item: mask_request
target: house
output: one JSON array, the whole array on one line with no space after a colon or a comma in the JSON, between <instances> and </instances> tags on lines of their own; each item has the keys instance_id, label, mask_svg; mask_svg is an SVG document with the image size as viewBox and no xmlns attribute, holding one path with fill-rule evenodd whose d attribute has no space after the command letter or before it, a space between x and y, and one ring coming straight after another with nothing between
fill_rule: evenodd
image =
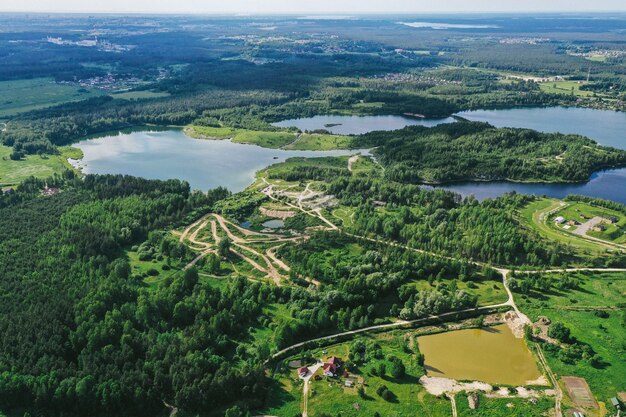
<instances>
[{"instance_id":1,"label":"house","mask_svg":"<svg viewBox=\"0 0 626 417\"><path fill-rule=\"evenodd\" d=\"M348 387L352 387L354 386L354 382L351 380L346 380L345 382L345 386Z\"/></svg>"},{"instance_id":2,"label":"house","mask_svg":"<svg viewBox=\"0 0 626 417\"><path fill-rule=\"evenodd\" d=\"M14 189L9 187L4 187L1 190L3 195L4 194L9 194L14 192Z\"/></svg>"},{"instance_id":3,"label":"house","mask_svg":"<svg viewBox=\"0 0 626 417\"><path fill-rule=\"evenodd\" d=\"M329 363L334 365L338 368L340 368L341 367L343 363L341 359L342 358L340 358L333 356L329 358L326 363Z\"/></svg>"},{"instance_id":4,"label":"house","mask_svg":"<svg viewBox=\"0 0 626 417\"><path fill-rule=\"evenodd\" d=\"M298 369L298 373L300 377L304 378L309 373L309 369L306 367L302 367Z\"/></svg>"},{"instance_id":5,"label":"house","mask_svg":"<svg viewBox=\"0 0 626 417\"><path fill-rule=\"evenodd\" d=\"M336 365L335 365L331 363L324 363L323 368L324 375L330 377L334 377L336 374L337 369Z\"/></svg>"},{"instance_id":6,"label":"house","mask_svg":"<svg viewBox=\"0 0 626 417\"><path fill-rule=\"evenodd\" d=\"M333 377L337 375L337 370L341 367L343 363L341 359L337 357L333 356L332 355L323 365L324 375L327 376Z\"/></svg>"},{"instance_id":7,"label":"house","mask_svg":"<svg viewBox=\"0 0 626 417\"><path fill-rule=\"evenodd\" d=\"M566 219L564 217L560 216L559 216L555 218L554 221L557 224L561 224L565 223Z\"/></svg>"}]
</instances>

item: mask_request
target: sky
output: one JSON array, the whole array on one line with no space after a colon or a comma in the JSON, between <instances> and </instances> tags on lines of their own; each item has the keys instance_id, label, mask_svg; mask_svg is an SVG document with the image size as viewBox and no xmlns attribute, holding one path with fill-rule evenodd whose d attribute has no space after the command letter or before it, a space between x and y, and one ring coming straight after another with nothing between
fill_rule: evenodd
<instances>
[{"instance_id":1,"label":"sky","mask_svg":"<svg viewBox=\"0 0 626 417\"><path fill-rule=\"evenodd\" d=\"M536 12L617 11L626 12L626 0L0 0L0 11L110 13L189 13L212 14L235 13L243 14L300 13L346 13L350 14L369 13L423 13L446 12Z\"/></svg>"}]
</instances>

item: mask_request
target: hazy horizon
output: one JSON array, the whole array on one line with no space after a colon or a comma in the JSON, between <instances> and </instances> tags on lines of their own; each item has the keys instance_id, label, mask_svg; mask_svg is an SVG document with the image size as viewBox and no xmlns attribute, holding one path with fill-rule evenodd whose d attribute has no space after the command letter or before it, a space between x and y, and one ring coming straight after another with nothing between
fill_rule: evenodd
<instances>
[{"instance_id":1,"label":"hazy horizon","mask_svg":"<svg viewBox=\"0 0 626 417\"><path fill-rule=\"evenodd\" d=\"M626 12L626 3L622 0L598 0L593 3L593 9L589 5L589 1L575 0L530 0L523 2L511 2L507 4L497 0L477 0L469 3L465 0L448 0L435 5L428 1L414 0L399 0L392 2L380 0L320 0L313 2L294 2L290 0L271 0L250 2L245 0L231 0L226 4L220 1L199 2L195 0L136 0L131 2L124 0L114 0L85 2L77 0L3 0L0 6L0 12L53 13L129 13L184 14L339 14L386 14L405 13L410 14L457 13L579 13Z\"/></svg>"}]
</instances>

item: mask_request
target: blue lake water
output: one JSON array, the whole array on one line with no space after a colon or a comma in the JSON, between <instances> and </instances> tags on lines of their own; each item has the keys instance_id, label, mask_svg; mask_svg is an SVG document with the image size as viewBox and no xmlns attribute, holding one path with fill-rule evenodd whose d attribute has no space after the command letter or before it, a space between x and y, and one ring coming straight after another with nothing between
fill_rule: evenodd
<instances>
[{"instance_id":1,"label":"blue lake water","mask_svg":"<svg viewBox=\"0 0 626 417\"><path fill-rule=\"evenodd\" d=\"M368 154L367 150L319 151L291 151L262 148L254 145L237 144L229 141L201 140L188 138L180 129L161 131L142 131L119 134L81 141L76 146L83 150L85 157L79 163L84 173L119 173L157 179L179 178L188 181L194 189L206 190L222 185L235 192L240 191L253 182L255 172L268 166L295 156L310 157L351 155L359 152ZM587 136L604 145L626 149L626 113L588 109L554 107L550 108L525 108L509 110L485 110L459 113L467 119L488 122L499 127L523 127L548 132L576 133ZM450 184L440 188L457 192L464 196L472 194L478 199L493 198L510 191L561 198L569 194L581 194L615 201L626 204L626 168L595 173L586 184L529 184L505 182L471 182ZM454 118L438 119L415 119L398 116L318 116L312 118L283 121L278 125L295 126L303 130L327 129L339 134L355 134L378 130L395 130L410 125L432 126L443 123L454 122ZM333 127L324 127L330 124L341 124Z\"/></svg>"},{"instance_id":2,"label":"blue lake water","mask_svg":"<svg viewBox=\"0 0 626 417\"><path fill-rule=\"evenodd\" d=\"M549 108L525 108L505 110L484 110L463 112L458 115L470 120L487 122L497 127L509 127L528 128L540 131L579 134L590 137L603 145L622 149L626 149L626 113L592 109L551 107ZM447 185L442 188L459 193L464 196L472 194L479 200L496 197L510 191L527 194L542 195L558 198L562 198L569 194L578 194L611 200L626 204L626 169L614 169L593 174L589 182L578 184L528 184L505 182L470 182Z\"/></svg>"},{"instance_id":3,"label":"blue lake water","mask_svg":"<svg viewBox=\"0 0 626 417\"><path fill-rule=\"evenodd\" d=\"M508 127L527 128L545 132L557 132L582 135L590 138L605 146L610 146L626 150L626 112L620 112L581 108L550 107L548 108L523 108L503 110L483 110L462 112L457 115L469 120L487 122L497 127Z\"/></svg>"},{"instance_id":4,"label":"blue lake water","mask_svg":"<svg viewBox=\"0 0 626 417\"><path fill-rule=\"evenodd\" d=\"M137 131L84 140L74 145L83 151L84 158L76 163L84 173L107 174L124 174L153 179L169 179L176 178L188 181L193 189L207 190L219 186L223 186L234 192L241 191L254 181L255 172L275 163L282 162L291 157L312 157L352 155L358 153L366 154L368 150L304 151L290 151L264 148L254 145L240 144L225 140L199 140L188 137L179 129L160 131Z\"/></svg>"},{"instance_id":5,"label":"blue lake water","mask_svg":"<svg viewBox=\"0 0 626 417\"><path fill-rule=\"evenodd\" d=\"M330 115L321 115L313 117L285 120L272 125L285 128L295 127L303 131L307 130L310 131L324 129L339 135L356 135L363 134L374 131L388 131L401 129L405 127L417 125L429 127L444 123L450 123L455 121L453 117L433 119L412 118L401 116L386 115L378 116L352 116Z\"/></svg>"}]
</instances>

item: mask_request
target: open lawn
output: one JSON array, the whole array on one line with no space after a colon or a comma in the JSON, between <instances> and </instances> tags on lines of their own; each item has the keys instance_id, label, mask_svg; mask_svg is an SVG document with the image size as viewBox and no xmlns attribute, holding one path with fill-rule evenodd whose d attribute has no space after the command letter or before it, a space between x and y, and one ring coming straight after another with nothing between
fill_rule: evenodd
<instances>
[{"instance_id":1,"label":"open lawn","mask_svg":"<svg viewBox=\"0 0 626 417\"><path fill-rule=\"evenodd\" d=\"M559 200L558 199L539 199L527 205L520 213L523 224L532 229L545 238L551 239L570 246L580 255L595 255L606 252L606 250L611 248L599 243L584 239L555 226L553 219L560 210L569 204Z\"/></svg>"},{"instance_id":2,"label":"open lawn","mask_svg":"<svg viewBox=\"0 0 626 417\"><path fill-rule=\"evenodd\" d=\"M549 398L539 398L536 403L531 402L530 399L518 398L489 398L484 395L479 395L478 408L474 410L470 409L466 394L457 394L456 399L457 409L459 417L540 417L547 416L554 407L554 400Z\"/></svg>"},{"instance_id":3,"label":"open lawn","mask_svg":"<svg viewBox=\"0 0 626 417\"><path fill-rule=\"evenodd\" d=\"M276 149L280 148L294 150L322 150L347 149L351 147L352 142L352 138L348 136L331 135L321 134L297 134L293 132L281 131L264 131L241 129L225 127L188 126L184 131L188 136L200 139L230 139L234 142L241 143L254 144L262 147Z\"/></svg>"},{"instance_id":4,"label":"open lawn","mask_svg":"<svg viewBox=\"0 0 626 417\"><path fill-rule=\"evenodd\" d=\"M298 150L323 150L346 149L351 147L352 141L352 137L347 136L320 134L301 134L294 142L284 147L285 149Z\"/></svg>"},{"instance_id":5,"label":"open lawn","mask_svg":"<svg viewBox=\"0 0 626 417\"><path fill-rule=\"evenodd\" d=\"M4 81L0 81L0 118L6 118L17 114L73 101L79 101L103 94L97 90L88 90L78 86L60 85L55 83L52 79L44 78L22 80Z\"/></svg>"},{"instance_id":6,"label":"open lawn","mask_svg":"<svg viewBox=\"0 0 626 417\"><path fill-rule=\"evenodd\" d=\"M577 376L585 378L598 401L606 403L610 397L615 396L616 391L626 391L626 325L626 305L623 298L626 293L626 274L622 273L601 274L593 273L578 273L567 275L580 283L578 289L558 290L558 281L564 279L559 275L545 274L543 279L553 279L553 287L548 291L534 292L526 296L516 296L518 307L534 321L540 316L546 316L553 322L560 322L570 329L573 337L577 340L590 346L602 361L594 367L587 358L567 363L560 358L560 349L555 350L544 348L550 366L557 376Z\"/></svg>"},{"instance_id":7,"label":"open lawn","mask_svg":"<svg viewBox=\"0 0 626 417\"><path fill-rule=\"evenodd\" d=\"M82 158L82 153L79 149L70 147L59 147L60 155L47 155L43 156L35 155L28 155L21 160L15 161L9 157L12 152L12 148L4 146L0 146L0 186L12 186L18 184L27 178L33 176L39 178L46 178L67 169L73 169L71 165L67 162L67 158L78 159Z\"/></svg>"},{"instance_id":8,"label":"open lawn","mask_svg":"<svg viewBox=\"0 0 626 417\"><path fill-rule=\"evenodd\" d=\"M573 94L579 97L588 97L593 96L594 92L590 91L581 90L580 87L587 83L584 81L557 81L553 82L548 82L540 83L540 89L544 92L556 94Z\"/></svg>"},{"instance_id":9,"label":"open lawn","mask_svg":"<svg viewBox=\"0 0 626 417\"><path fill-rule=\"evenodd\" d=\"M224 127L189 126L185 129L185 133L191 137L202 139L230 139L234 142L241 143L253 144L264 147L277 149L289 144L296 140L296 134L289 132L273 132L257 131Z\"/></svg>"}]
</instances>

